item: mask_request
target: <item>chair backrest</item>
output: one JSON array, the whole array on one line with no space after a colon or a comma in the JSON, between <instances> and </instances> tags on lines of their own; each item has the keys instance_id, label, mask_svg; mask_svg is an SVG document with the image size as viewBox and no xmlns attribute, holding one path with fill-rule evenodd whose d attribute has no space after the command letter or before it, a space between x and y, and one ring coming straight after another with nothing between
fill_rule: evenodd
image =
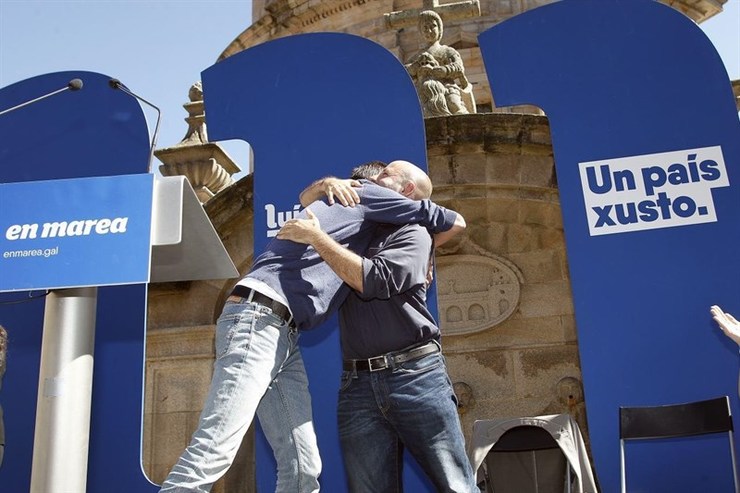
<instances>
[{"instance_id":1,"label":"chair backrest","mask_svg":"<svg viewBox=\"0 0 740 493\"><path fill-rule=\"evenodd\" d=\"M529 425L520 425L512 428L505 432L492 448L492 452L502 452L525 451L560 448L557 442L550 433L541 427Z\"/></svg>"},{"instance_id":2,"label":"chair backrest","mask_svg":"<svg viewBox=\"0 0 740 493\"><path fill-rule=\"evenodd\" d=\"M681 404L643 407L620 407L620 459L621 489L622 493L627 491L626 483L625 440L632 440L682 437L726 432L728 436L735 488L736 493L740 493L740 482L738 478L733 435L733 424L729 399L726 395L718 398Z\"/></svg>"},{"instance_id":3,"label":"chair backrest","mask_svg":"<svg viewBox=\"0 0 740 493\"><path fill-rule=\"evenodd\" d=\"M620 407L620 438L627 439L666 438L726 432L733 430L733 426L728 398L725 396L713 399L681 404L646 407Z\"/></svg>"},{"instance_id":4,"label":"chair backrest","mask_svg":"<svg viewBox=\"0 0 740 493\"><path fill-rule=\"evenodd\" d=\"M554 484L569 485L568 492L579 493L593 493L597 491L589 458L579 426L573 417L568 414L512 417L506 417L475 421L468 452L471 464L481 480L492 479L498 484L498 478L507 483L513 483L515 467L522 468L522 475L530 476L535 464L541 473L543 467L554 468L561 464L556 472ZM491 476L491 472L500 467L506 467L515 456L526 459L506 470L496 478ZM512 491L518 493L529 491L524 487ZM496 489L496 493L507 490ZM565 489L561 488L558 493L562 493Z\"/></svg>"},{"instance_id":5,"label":"chair backrest","mask_svg":"<svg viewBox=\"0 0 740 493\"><path fill-rule=\"evenodd\" d=\"M519 425L505 431L490 450L485 460L487 470L486 491L490 493L519 493L526 492L549 493L561 493L569 489L570 481L570 468L566 458L554 437L542 427L531 425Z\"/></svg>"}]
</instances>

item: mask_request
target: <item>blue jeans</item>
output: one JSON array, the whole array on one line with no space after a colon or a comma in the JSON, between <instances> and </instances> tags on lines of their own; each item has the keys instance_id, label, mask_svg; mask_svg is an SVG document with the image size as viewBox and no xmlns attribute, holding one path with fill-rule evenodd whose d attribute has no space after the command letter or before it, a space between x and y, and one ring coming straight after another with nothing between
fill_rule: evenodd
<instances>
[{"instance_id":1,"label":"blue jeans","mask_svg":"<svg viewBox=\"0 0 740 493\"><path fill-rule=\"evenodd\" d=\"M311 404L306 373L297 343L298 333L287 326L267 308L247 301L240 303L227 302L217 323L216 332L216 359L210 388L199 423L190 443L162 486L162 493L209 492L212 486L230 467L256 412L266 437L274 452L278 467L277 492L314 492L319 490L318 477L322 468L312 421Z\"/></svg>"},{"instance_id":2,"label":"blue jeans","mask_svg":"<svg viewBox=\"0 0 740 493\"><path fill-rule=\"evenodd\" d=\"M402 491L402 454L404 447L408 449L434 484L438 492L479 492L466 452L454 394L441 353L436 353L398 365L394 368L373 372L365 371L343 372L338 404L338 427L349 491L360 493L389 493Z\"/></svg>"}]
</instances>

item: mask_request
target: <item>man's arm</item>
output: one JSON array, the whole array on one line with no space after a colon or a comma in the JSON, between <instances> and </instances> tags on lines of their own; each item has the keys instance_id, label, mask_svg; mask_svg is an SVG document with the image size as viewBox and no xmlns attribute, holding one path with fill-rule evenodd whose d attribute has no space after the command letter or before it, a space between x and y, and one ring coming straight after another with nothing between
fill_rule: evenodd
<instances>
[{"instance_id":1,"label":"man's arm","mask_svg":"<svg viewBox=\"0 0 740 493\"><path fill-rule=\"evenodd\" d=\"M436 247L440 246L448 241L466 229L466 223L462 215L456 212L457 216L453 225L449 230L440 233L434 234L434 246Z\"/></svg>"},{"instance_id":2,"label":"man's arm","mask_svg":"<svg viewBox=\"0 0 740 493\"><path fill-rule=\"evenodd\" d=\"M350 179L341 179L329 176L315 181L300 193L299 199L302 206L306 207L316 200L318 200L325 195L330 205L334 205L334 199L337 198L342 205L354 207L360 200L359 196L354 188L363 186L359 181Z\"/></svg>"},{"instance_id":3,"label":"man's arm","mask_svg":"<svg viewBox=\"0 0 740 493\"><path fill-rule=\"evenodd\" d=\"M449 233L441 239L443 243L464 229L465 220L456 212L438 205L428 199L422 200L412 200L394 191L373 183L367 183L361 190L362 206L364 210L364 219L379 224L390 224L401 225L417 223L428 229L434 235L445 232Z\"/></svg>"},{"instance_id":4,"label":"man's arm","mask_svg":"<svg viewBox=\"0 0 740 493\"><path fill-rule=\"evenodd\" d=\"M382 242L374 245L372 258L363 257L363 292L357 294L364 300L387 300L419 287L426 287L428 271L432 254L432 239L427 230L417 225L409 225L391 229L387 227L378 229L379 236L376 240L382 238Z\"/></svg>"},{"instance_id":5,"label":"man's arm","mask_svg":"<svg viewBox=\"0 0 740 493\"><path fill-rule=\"evenodd\" d=\"M313 246L317 252L339 277L353 289L359 292L363 291L364 284L363 279L363 265L361 257L339 244L321 229L318 219L310 210L306 208L307 219L292 219L286 222L277 235L279 239L292 241Z\"/></svg>"}]
</instances>

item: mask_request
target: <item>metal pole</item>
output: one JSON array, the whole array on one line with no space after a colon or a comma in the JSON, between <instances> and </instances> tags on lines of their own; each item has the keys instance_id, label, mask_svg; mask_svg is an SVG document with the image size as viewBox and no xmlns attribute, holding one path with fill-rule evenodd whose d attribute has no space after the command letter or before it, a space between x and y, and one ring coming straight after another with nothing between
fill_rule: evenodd
<instances>
[{"instance_id":1,"label":"metal pole","mask_svg":"<svg viewBox=\"0 0 740 493\"><path fill-rule=\"evenodd\" d=\"M97 298L97 287L58 290L50 292L46 299L43 333L31 480L31 493L85 493L86 487L92 388L94 340Z\"/></svg>"}]
</instances>

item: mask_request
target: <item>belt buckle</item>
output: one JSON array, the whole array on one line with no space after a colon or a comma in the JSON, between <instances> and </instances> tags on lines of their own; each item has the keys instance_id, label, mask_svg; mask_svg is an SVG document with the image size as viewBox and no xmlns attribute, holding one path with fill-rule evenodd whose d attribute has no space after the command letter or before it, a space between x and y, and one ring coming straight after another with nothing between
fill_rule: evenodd
<instances>
[{"instance_id":1,"label":"belt buckle","mask_svg":"<svg viewBox=\"0 0 740 493\"><path fill-rule=\"evenodd\" d=\"M388 368L389 366L388 362L387 355L382 355L384 356L380 356L368 359L368 363L369 371L371 372L383 370ZM377 363L377 367L376 365L375 361Z\"/></svg>"}]
</instances>

